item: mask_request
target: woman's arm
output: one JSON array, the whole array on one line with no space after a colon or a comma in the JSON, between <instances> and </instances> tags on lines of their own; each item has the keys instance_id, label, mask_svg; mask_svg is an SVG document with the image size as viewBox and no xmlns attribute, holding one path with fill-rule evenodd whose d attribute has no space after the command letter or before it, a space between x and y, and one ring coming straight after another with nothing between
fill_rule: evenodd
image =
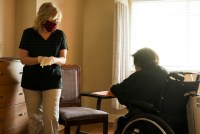
<instances>
[{"instance_id":1,"label":"woman's arm","mask_svg":"<svg viewBox=\"0 0 200 134\"><path fill-rule=\"evenodd\" d=\"M54 57L56 62L55 64L61 65L66 63L67 50L65 49L64 49L60 50L59 54L60 52L59 57Z\"/></svg>"},{"instance_id":2,"label":"woman's arm","mask_svg":"<svg viewBox=\"0 0 200 134\"><path fill-rule=\"evenodd\" d=\"M38 59L37 57L30 57L27 50L23 49L19 49L19 55L21 63L27 65L32 65L39 64Z\"/></svg>"},{"instance_id":3,"label":"woman's arm","mask_svg":"<svg viewBox=\"0 0 200 134\"><path fill-rule=\"evenodd\" d=\"M30 57L27 50L21 49L19 49L19 53L20 59L22 64L29 65L33 65L41 63L38 61L38 57ZM60 49L59 56L60 57L54 57L55 63L53 64L56 64L61 65L66 63L66 60L67 50L65 49L61 50Z\"/></svg>"}]
</instances>

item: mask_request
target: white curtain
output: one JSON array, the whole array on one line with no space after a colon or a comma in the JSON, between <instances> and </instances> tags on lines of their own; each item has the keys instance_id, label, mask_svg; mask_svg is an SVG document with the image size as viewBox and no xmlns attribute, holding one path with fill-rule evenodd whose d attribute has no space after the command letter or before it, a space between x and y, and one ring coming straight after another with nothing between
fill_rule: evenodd
<instances>
[{"instance_id":1,"label":"white curtain","mask_svg":"<svg viewBox=\"0 0 200 134\"><path fill-rule=\"evenodd\" d=\"M130 54L129 49L130 51L129 42L129 0L117 0L115 1L115 5L114 26L114 30L113 57L113 67L112 80L113 84L119 83L121 82L130 75L130 64L129 60L131 55ZM120 105L117 99L113 99L112 102L112 107L117 109L121 109L126 108L122 105Z\"/></svg>"}]
</instances>

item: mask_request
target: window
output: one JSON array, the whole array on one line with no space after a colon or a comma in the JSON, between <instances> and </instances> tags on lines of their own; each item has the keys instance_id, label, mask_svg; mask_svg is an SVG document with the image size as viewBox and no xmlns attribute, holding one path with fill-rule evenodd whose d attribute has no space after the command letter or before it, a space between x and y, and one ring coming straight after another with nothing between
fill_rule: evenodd
<instances>
[{"instance_id":1,"label":"window","mask_svg":"<svg viewBox=\"0 0 200 134\"><path fill-rule=\"evenodd\" d=\"M143 47L149 47L155 50L158 54L160 58L160 64L168 70L183 70L191 71L200 70L200 9L200 0L140 0L133 0L132 3L131 14L130 19L131 17L131 49L132 53L139 49Z\"/></svg>"}]
</instances>

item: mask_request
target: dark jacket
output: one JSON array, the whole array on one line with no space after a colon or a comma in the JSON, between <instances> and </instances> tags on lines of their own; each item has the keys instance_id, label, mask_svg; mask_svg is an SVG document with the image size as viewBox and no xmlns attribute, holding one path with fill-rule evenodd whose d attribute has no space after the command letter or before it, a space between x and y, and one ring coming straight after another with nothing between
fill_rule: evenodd
<instances>
[{"instance_id":1,"label":"dark jacket","mask_svg":"<svg viewBox=\"0 0 200 134\"><path fill-rule=\"evenodd\" d=\"M112 86L110 90L116 96L120 103L124 105L128 108L128 107L131 102L131 101L136 100L146 101L150 103L151 103L157 107L158 107L159 99L161 92L162 87L166 79L168 74L166 70L159 66L154 66L154 67L139 71L136 72L132 74L126 79L122 82L118 84Z\"/></svg>"}]
</instances>

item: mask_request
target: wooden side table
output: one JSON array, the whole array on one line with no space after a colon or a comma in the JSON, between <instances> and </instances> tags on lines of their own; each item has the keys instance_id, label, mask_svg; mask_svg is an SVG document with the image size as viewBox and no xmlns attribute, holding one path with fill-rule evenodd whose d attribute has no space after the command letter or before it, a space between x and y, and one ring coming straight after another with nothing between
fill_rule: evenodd
<instances>
[{"instance_id":1,"label":"wooden side table","mask_svg":"<svg viewBox=\"0 0 200 134\"><path fill-rule=\"evenodd\" d=\"M98 91L96 92L83 92L82 91L81 96L87 96L95 98L97 98L97 103L96 108L97 110L101 110L101 103L102 99L109 99L114 98L116 97L110 94L109 95L109 91Z\"/></svg>"}]
</instances>

